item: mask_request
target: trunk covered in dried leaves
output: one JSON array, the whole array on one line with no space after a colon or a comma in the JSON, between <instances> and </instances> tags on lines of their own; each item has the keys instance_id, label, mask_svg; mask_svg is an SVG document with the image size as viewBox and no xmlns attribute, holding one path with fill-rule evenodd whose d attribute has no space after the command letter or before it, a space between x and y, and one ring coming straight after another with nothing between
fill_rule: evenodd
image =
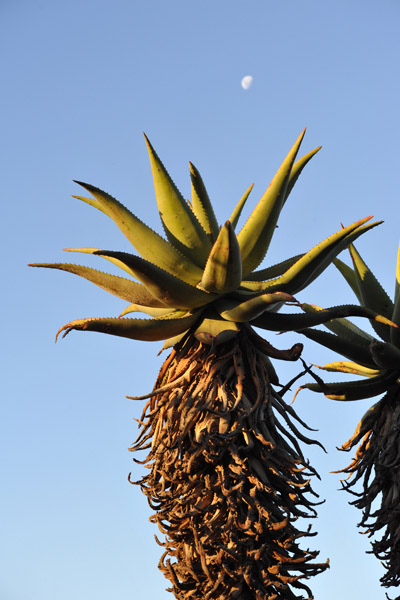
<instances>
[{"instance_id":1,"label":"trunk covered in dried leaves","mask_svg":"<svg viewBox=\"0 0 400 600\"><path fill-rule=\"evenodd\" d=\"M325 570L329 564L313 562L318 552L300 548L299 539L313 535L309 530L301 531L294 524L299 517L316 517L315 504L306 495L318 496L310 488L309 477L316 474L303 457L298 440L313 443L297 430L295 422L303 423L270 384L271 365L268 358L268 344L254 344L254 335L247 327L231 342L214 347L201 344L191 336L175 348L162 367L154 391L143 412L140 434L131 451L150 449L147 459L138 462L146 465L150 472L138 482L155 512L151 519L166 537L157 543L166 548L158 566L172 584L170 589L178 600L268 600L278 599L291 600L313 596L304 580Z\"/></svg>"},{"instance_id":2,"label":"trunk covered in dried leaves","mask_svg":"<svg viewBox=\"0 0 400 600\"><path fill-rule=\"evenodd\" d=\"M370 537L383 530L382 539L372 541L372 553L386 566L386 572L380 581L384 587L400 586L400 415L400 389L398 384L394 383L387 393L372 410L368 412L354 436L341 448L347 450L355 447L361 440L355 456L349 466L341 471L349 474L349 478L341 483L344 488L358 498L351 503L363 511L359 526L366 529L365 533ZM353 489L360 480L364 488L359 492ZM376 500L380 500L380 505L377 509Z\"/></svg>"}]
</instances>

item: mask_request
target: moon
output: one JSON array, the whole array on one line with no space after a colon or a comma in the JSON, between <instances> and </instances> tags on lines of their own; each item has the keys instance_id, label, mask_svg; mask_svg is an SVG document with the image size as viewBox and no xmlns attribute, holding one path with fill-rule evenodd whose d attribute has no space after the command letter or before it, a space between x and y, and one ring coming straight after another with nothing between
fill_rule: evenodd
<instances>
[{"instance_id":1,"label":"moon","mask_svg":"<svg viewBox=\"0 0 400 600\"><path fill-rule=\"evenodd\" d=\"M249 75L247 75L243 77L241 81L241 85L244 90L248 90L252 84L253 80L253 76Z\"/></svg>"}]
</instances>

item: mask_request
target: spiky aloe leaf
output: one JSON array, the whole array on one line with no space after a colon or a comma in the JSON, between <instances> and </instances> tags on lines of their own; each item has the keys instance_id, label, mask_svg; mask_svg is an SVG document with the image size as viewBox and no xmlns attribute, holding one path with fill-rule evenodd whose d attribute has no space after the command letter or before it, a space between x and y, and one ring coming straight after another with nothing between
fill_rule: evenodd
<instances>
[{"instance_id":1,"label":"spiky aloe leaf","mask_svg":"<svg viewBox=\"0 0 400 600\"><path fill-rule=\"evenodd\" d=\"M181 309L190 309L199 307L207 304L217 297L205 291L190 285L184 281L148 261L129 253L108 251L103 250L96 253L102 256L108 256L116 258L125 264L131 271L133 276L143 283L152 295L165 305Z\"/></svg>"},{"instance_id":2,"label":"spiky aloe leaf","mask_svg":"<svg viewBox=\"0 0 400 600\"><path fill-rule=\"evenodd\" d=\"M352 323L352 322L345 318L338 318L325 323L324 326L343 339L357 345L368 347L372 342L376 341L375 338ZM315 305L311 305L303 302L302 309L306 312L315 312L323 309Z\"/></svg>"},{"instance_id":3,"label":"spiky aloe leaf","mask_svg":"<svg viewBox=\"0 0 400 600\"><path fill-rule=\"evenodd\" d=\"M318 383L309 383L302 386L298 389L307 389L311 391L323 393L329 399L341 401L354 401L374 397L380 395L386 391L391 380L387 374L383 374L366 380L360 380L343 382L325 383L322 385Z\"/></svg>"},{"instance_id":4,"label":"spiky aloe leaf","mask_svg":"<svg viewBox=\"0 0 400 600\"><path fill-rule=\"evenodd\" d=\"M286 196L287 187L293 165L301 143L305 134L305 129L300 135L293 146L264 194L254 209L238 235L239 246L241 250L244 276L256 269L262 261L268 249L279 215L284 203Z\"/></svg>"},{"instance_id":5,"label":"spiky aloe leaf","mask_svg":"<svg viewBox=\"0 0 400 600\"><path fill-rule=\"evenodd\" d=\"M367 368L357 363L350 361L335 361L337 362L328 363L323 366L313 365L318 368L330 372L342 372L367 377L374 377L380 375L380 370Z\"/></svg>"},{"instance_id":6,"label":"spiky aloe leaf","mask_svg":"<svg viewBox=\"0 0 400 600\"><path fill-rule=\"evenodd\" d=\"M346 316L356 316L367 317L374 320L391 323L391 321L377 314L372 310L354 305L342 305L320 310L313 313L293 314L273 314L265 312L259 317L253 320L252 324L257 327L274 331L299 331L306 328L325 323L333 319Z\"/></svg>"},{"instance_id":7,"label":"spiky aloe leaf","mask_svg":"<svg viewBox=\"0 0 400 600\"><path fill-rule=\"evenodd\" d=\"M151 144L145 135L149 154L158 208L165 232L170 243L199 267L204 266L211 248L211 241L175 185Z\"/></svg>"},{"instance_id":8,"label":"spiky aloe leaf","mask_svg":"<svg viewBox=\"0 0 400 600\"><path fill-rule=\"evenodd\" d=\"M76 252L94 255L100 251L101 251L101 248L64 248L63 250L67 252ZM131 276L131 271L127 268L125 264L118 260L112 257L103 256L102 258L104 258L122 270L123 270Z\"/></svg>"},{"instance_id":9,"label":"spiky aloe leaf","mask_svg":"<svg viewBox=\"0 0 400 600\"><path fill-rule=\"evenodd\" d=\"M114 198L105 192L91 185L80 182L76 182L92 194L97 202L88 202L93 206L98 207L111 218L142 257L147 260L151 259L159 267L181 278L186 282L194 285L201 280L202 272L200 268L187 259L165 240L145 224ZM87 202L87 198L79 197L82 201Z\"/></svg>"},{"instance_id":10,"label":"spiky aloe leaf","mask_svg":"<svg viewBox=\"0 0 400 600\"><path fill-rule=\"evenodd\" d=\"M210 200L206 188L198 170L190 161L189 163L191 182L192 200L191 204L193 212L204 230L207 234L212 243L216 240L219 232L219 226Z\"/></svg>"},{"instance_id":11,"label":"spiky aloe leaf","mask_svg":"<svg viewBox=\"0 0 400 600\"><path fill-rule=\"evenodd\" d=\"M120 298L129 302L134 302L139 305L146 305L154 307L166 307L163 303L150 294L148 290L142 285L138 283L124 278L99 271L95 269L79 265L66 263L36 263L28 265L34 267L41 267L60 270L72 273L88 280L108 292Z\"/></svg>"},{"instance_id":12,"label":"spiky aloe leaf","mask_svg":"<svg viewBox=\"0 0 400 600\"><path fill-rule=\"evenodd\" d=\"M292 296L283 292L277 292L269 294L263 294L240 303L235 306L220 313L223 318L229 321L244 322L249 322L261 315L272 306L281 305L287 302L296 302Z\"/></svg>"},{"instance_id":13,"label":"spiky aloe leaf","mask_svg":"<svg viewBox=\"0 0 400 600\"><path fill-rule=\"evenodd\" d=\"M366 367L374 369L376 366L369 351L369 347L348 341L342 337L320 330L306 328L298 332L316 342L345 357Z\"/></svg>"},{"instance_id":14,"label":"spiky aloe leaf","mask_svg":"<svg viewBox=\"0 0 400 600\"><path fill-rule=\"evenodd\" d=\"M284 274L284 273L304 256L303 254L299 254L269 267L251 273L246 276L246 283L249 281L261 282L265 282L267 280L274 279Z\"/></svg>"},{"instance_id":15,"label":"spiky aloe leaf","mask_svg":"<svg viewBox=\"0 0 400 600\"><path fill-rule=\"evenodd\" d=\"M355 275L360 292L362 304L368 308L372 308L388 318L393 316L394 306L392 301L353 245L348 248L353 262ZM386 341L390 341L390 332L389 328L378 323L373 324L373 326L378 335Z\"/></svg>"},{"instance_id":16,"label":"spiky aloe leaf","mask_svg":"<svg viewBox=\"0 0 400 600\"><path fill-rule=\"evenodd\" d=\"M236 236L232 226L228 220L221 229L217 238L212 248L205 267L200 285L202 289L212 293L221 294L226 294L231 292L239 287L242 279L242 266L240 250Z\"/></svg>"},{"instance_id":17,"label":"spiky aloe leaf","mask_svg":"<svg viewBox=\"0 0 400 600\"><path fill-rule=\"evenodd\" d=\"M353 269L345 263L336 257L332 262L346 280L349 285L356 296L361 305L362 304L361 295L358 285L356 276Z\"/></svg>"},{"instance_id":18,"label":"spiky aloe leaf","mask_svg":"<svg viewBox=\"0 0 400 600\"><path fill-rule=\"evenodd\" d=\"M396 271L395 287L394 298L394 308L393 312L392 319L396 324L400 326L400 270L400 243L397 256ZM398 347L400 347L400 327L398 329L394 329L390 331L391 338L391 342Z\"/></svg>"},{"instance_id":19,"label":"spiky aloe leaf","mask_svg":"<svg viewBox=\"0 0 400 600\"><path fill-rule=\"evenodd\" d=\"M109 334L126 338L144 341L157 341L180 334L192 327L198 319L198 315L192 314L184 316L167 318L147 319L111 318L95 318L75 320L68 323L61 328L57 333L57 338L62 331L64 337L73 330L83 330Z\"/></svg>"},{"instance_id":20,"label":"spiky aloe leaf","mask_svg":"<svg viewBox=\"0 0 400 600\"><path fill-rule=\"evenodd\" d=\"M306 165L311 159L321 148L321 145L315 149L311 151L301 158L296 161L293 166L290 175L285 195L284 203L287 199L294 186L302 171Z\"/></svg>"},{"instance_id":21,"label":"spiky aloe leaf","mask_svg":"<svg viewBox=\"0 0 400 600\"><path fill-rule=\"evenodd\" d=\"M245 204L255 184L251 184L247 189L239 201L231 215L229 219L231 223L233 228L236 229L237 224Z\"/></svg>"}]
</instances>

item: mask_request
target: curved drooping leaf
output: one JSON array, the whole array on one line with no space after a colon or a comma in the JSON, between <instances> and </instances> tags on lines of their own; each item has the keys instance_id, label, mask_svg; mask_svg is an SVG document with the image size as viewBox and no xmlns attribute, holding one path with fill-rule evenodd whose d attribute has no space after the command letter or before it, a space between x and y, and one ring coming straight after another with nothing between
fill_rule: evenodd
<instances>
[{"instance_id":1,"label":"curved drooping leaf","mask_svg":"<svg viewBox=\"0 0 400 600\"><path fill-rule=\"evenodd\" d=\"M250 299L238 304L232 308L225 310L220 313L223 318L230 321L243 322L248 322L263 314L267 309L273 305L289 302L296 302L292 296L283 292L277 292L269 294L263 294Z\"/></svg>"},{"instance_id":2,"label":"curved drooping leaf","mask_svg":"<svg viewBox=\"0 0 400 600\"><path fill-rule=\"evenodd\" d=\"M373 342L376 341L375 338L352 323L352 322L345 318L338 318L323 324L325 327L343 339L355 344L362 346L367 347ZM323 308L303 303L301 308L306 312L315 312Z\"/></svg>"},{"instance_id":3,"label":"curved drooping leaf","mask_svg":"<svg viewBox=\"0 0 400 600\"><path fill-rule=\"evenodd\" d=\"M280 167L266 191L252 212L238 235L238 239L242 257L244 277L258 267L262 261L268 249L279 215L284 203L286 196L287 187L291 172L296 156L305 133L305 129L298 138Z\"/></svg>"},{"instance_id":4,"label":"curved drooping leaf","mask_svg":"<svg viewBox=\"0 0 400 600\"><path fill-rule=\"evenodd\" d=\"M357 363L350 361L335 361L337 362L328 363L322 366L316 365L312 365L318 368L330 372L342 372L367 377L374 377L380 375L380 369L373 369L365 367Z\"/></svg>"},{"instance_id":5,"label":"curved drooping leaf","mask_svg":"<svg viewBox=\"0 0 400 600\"><path fill-rule=\"evenodd\" d=\"M354 246L352 244L349 249L353 264L356 278L361 297L362 305L377 311L379 313L391 319L394 309L393 302L364 261ZM390 341L390 331L388 327L378 323L373 323L372 326L381 338L386 341Z\"/></svg>"},{"instance_id":6,"label":"curved drooping leaf","mask_svg":"<svg viewBox=\"0 0 400 600\"><path fill-rule=\"evenodd\" d=\"M188 283L195 285L200 281L202 274L201 269L182 255L170 244L134 215L123 205L107 193L91 185L80 182L75 182L83 187L93 195L97 203L89 203L93 206L98 207L112 219L133 246L142 257L147 260L151 260L161 268L181 278ZM86 202L87 198L79 197L82 200Z\"/></svg>"},{"instance_id":7,"label":"curved drooping leaf","mask_svg":"<svg viewBox=\"0 0 400 600\"><path fill-rule=\"evenodd\" d=\"M237 204L229 219L231 223L233 228L236 229L237 224L245 204L255 184L251 184L247 189Z\"/></svg>"},{"instance_id":8,"label":"curved drooping leaf","mask_svg":"<svg viewBox=\"0 0 400 600\"><path fill-rule=\"evenodd\" d=\"M366 308L354 305L343 305L320 310L312 313L294 314L272 314L265 312L259 317L252 321L252 325L265 329L276 331L298 331L302 329L325 323L333 319L348 316L356 316L365 317L382 322L391 322L385 318L371 310Z\"/></svg>"},{"instance_id":9,"label":"curved drooping leaf","mask_svg":"<svg viewBox=\"0 0 400 600\"><path fill-rule=\"evenodd\" d=\"M141 258L131 254L123 252L103 251L96 253L102 256L110 256L116 258L122 262L130 269L133 276L143 283L152 295L165 305L175 308L182 309L190 309L199 307L207 304L217 297L196 287L192 286L157 266Z\"/></svg>"},{"instance_id":10,"label":"curved drooping leaf","mask_svg":"<svg viewBox=\"0 0 400 600\"><path fill-rule=\"evenodd\" d=\"M212 243L218 238L219 226L210 200L206 188L198 170L190 161L189 163L191 182L192 201L191 204L193 212L195 216L209 237Z\"/></svg>"},{"instance_id":11,"label":"curved drooping leaf","mask_svg":"<svg viewBox=\"0 0 400 600\"><path fill-rule=\"evenodd\" d=\"M377 396L386 392L391 379L385 374L365 380L361 380L342 382L327 383L322 386L317 383L309 383L304 385L299 389L307 389L316 392L323 393L327 398L340 401L352 401L361 400Z\"/></svg>"},{"instance_id":12,"label":"curved drooping leaf","mask_svg":"<svg viewBox=\"0 0 400 600\"><path fill-rule=\"evenodd\" d=\"M49 268L60 270L72 273L88 280L108 292L129 302L134 302L139 305L142 304L155 307L163 307L165 310L165 305L149 293L149 291L142 285L134 281L99 271L95 269L79 265L66 263L35 263L28 266Z\"/></svg>"},{"instance_id":13,"label":"curved drooping leaf","mask_svg":"<svg viewBox=\"0 0 400 600\"><path fill-rule=\"evenodd\" d=\"M158 341L182 333L193 326L196 322L198 318L198 314L192 314L183 317L175 318L143 319L111 318L83 319L72 321L63 326L57 333L57 338L62 331L64 337L73 330L93 331L137 340L148 341Z\"/></svg>"},{"instance_id":14,"label":"curved drooping leaf","mask_svg":"<svg viewBox=\"0 0 400 600\"><path fill-rule=\"evenodd\" d=\"M358 343L353 343L336 335L321 330L305 328L298 332L312 340L347 358L368 368L375 369L376 365L369 351L369 347L359 345Z\"/></svg>"},{"instance_id":15,"label":"curved drooping leaf","mask_svg":"<svg viewBox=\"0 0 400 600\"><path fill-rule=\"evenodd\" d=\"M242 275L242 266L240 250L235 233L231 224L228 220L221 229L217 238L212 248L205 267L200 285L206 291L219 294L226 294L232 292L240 286Z\"/></svg>"},{"instance_id":16,"label":"curved drooping leaf","mask_svg":"<svg viewBox=\"0 0 400 600\"><path fill-rule=\"evenodd\" d=\"M171 244L200 268L205 264L211 248L211 241L193 212L189 207L172 180L160 159L146 136L145 137L151 165L158 209L166 235Z\"/></svg>"}]
</instances>

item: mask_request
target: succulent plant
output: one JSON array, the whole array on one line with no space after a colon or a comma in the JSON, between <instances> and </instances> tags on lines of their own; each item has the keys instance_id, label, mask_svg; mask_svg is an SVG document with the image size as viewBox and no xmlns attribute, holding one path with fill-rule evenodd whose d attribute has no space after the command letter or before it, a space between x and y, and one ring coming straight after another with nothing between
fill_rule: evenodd
<instances>
[{"instance_id":1,"label":"succulent plant","mask_svg":"<svg viewBox=\"0 0 400 600\"><path fill-rule=\"evenodd\" d=\"M369 217L342 229L309 251L275 265L257 270L266 254L281 211L299 175L319 148L295 160L305 132L301 133L267 189L238 233L234 232L252 186L247 189L224 226L219 226L204 184L197 169L190 163L192 201L184 200L147 138L157 203L166 239L157 234L115 199L94 186L80 183L93 197L76 197L110 216L141 256L92 248L69 249L102 257L126 272L124 278L75 264L37 262L34 266L63 270L78 275L130 303L118 318L81 318L66 324L59 330L64 336L73 330L95 331L138 340L165 340L164 347L172 347L139 421L140 434L132 450L150 450L143 462L150 471L138 482L155 512L152 518L166 538L160 568L170 581L175 598L197 600L299 598L297 591L311 593L304 580L326 569L328 562L314 563L318 552L300 548L298 539L315 534L296 528L297 517L316 516L309 476L316 474L303 455L299 442L312 443L297 427L304 424L283 398L285 389L274 389L281 384L270 359L297 360L303 346L297 343L287 351L275 348L255 332L252 326L271 331L301 330L337 317L361 315L380 320L373 311L355 306L333 307L314 314L277 314L284 304L300 306L294 295L310 284L346 246L378 223L367 224ZM137 311L147 314L150 318L139 319L126 316Z\"/></svg>"},{"instance_id":2,"label":"succulent plant","mask_svg":"<svg viewBox=\"0 0 400 600\"><path fill-rule=\"evenodd\" d=\"M340 449L348 451L358 446L355 456L348 467L339 471L349 475L342 483L344 488L357 497L351 504L362 510L362 518L359 524L371 538L383 530L382 538L372 541L372 551L387 569L381 580L382 586L400 586L400 523L399 519L400 481L400 341L400 248L397 263L394 302L388 295L352 244L349 249L353 265L353 269L337 258L334 263L345 278L362 306L377 311L392 321L392 325L371 321L372 325L379 339L362 330L346 319L334 320L325 325L332 333L308 329L302 332L308 337L341 354L348 359L329 363L319 368L329 371L354 374L366 378L362 380L327 383L321 381L301 386L322 393L329 398L341 401L350 401L382 396L363 416L353 435ZM318 307L303 305L304 310L318 312ZM357 491L358 482L362 483L362 491Z\"/></svg>"}]
</instances>

